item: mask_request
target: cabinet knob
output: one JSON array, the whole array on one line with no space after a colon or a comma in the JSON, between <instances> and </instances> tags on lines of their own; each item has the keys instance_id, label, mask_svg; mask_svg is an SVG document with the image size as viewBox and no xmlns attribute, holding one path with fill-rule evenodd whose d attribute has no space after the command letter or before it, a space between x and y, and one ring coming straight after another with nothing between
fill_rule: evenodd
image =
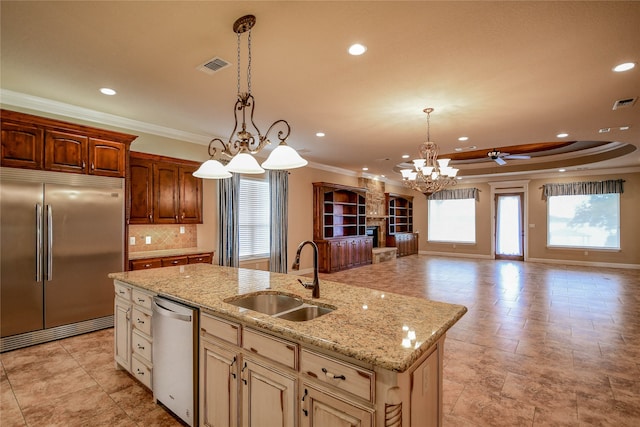
<instances>
[{"instance_id":1,"label":"cabinet knob","mask_svg":"<svg viewBox=\"0 0 640 427\"><path fill-rule=\"evenodd\" d=\"M82 169L84 170L86 166L86 163L83 159L82 164Z\"/></svg>"},{"instance_id":2,"label":"cabinet knob","mask_svg":"<svg viewBox=\"0 0 640 427\"><path fill-rule=\"evenodd\" d=\"M95 166L93 162L91 164L91 170L95 170Z\"/></svg>"}]
</instances>

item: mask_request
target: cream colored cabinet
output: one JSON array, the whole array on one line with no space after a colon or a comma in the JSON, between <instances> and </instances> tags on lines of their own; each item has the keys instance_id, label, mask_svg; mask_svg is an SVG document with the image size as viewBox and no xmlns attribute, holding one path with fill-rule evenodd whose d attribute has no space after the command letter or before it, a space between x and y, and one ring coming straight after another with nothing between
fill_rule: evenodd
<instances>
[{"instance_id":1,"label":"cream colored cabinet","mask_svg":"<svg viewBox=\"0 0 640 427\"><path fill-rule=\"evenodd\" d=\"M296 427L296 409L297 383L295 374L289 373L275 367L271 364L246 357L243 361L241 370L242 422L242 427L259 427L267 425L282 427Z\"/></svg>"},{"instance_id":2,"label":"cream colored cabinet","mask_svg":"<svg viewBox=\"0 0 640 427\"><path fill-rule=\"evenodd\" d=\"M330 426L353 427L370 427L374 425L374 411L342 396L318 389L316 384L304 381L302 384L301 413L300 423L301 427L326 427Z\"/></svg>"},{"instance_id":3,"label":"cream colored cabinet","mask_svg":"<svg viewBox=\"0 0 640 427\"><path fill-rule=\"evenodd\" d=\"M117 281L113 283L115 288L114 333L114 355L116 366L126 370L148 388L152 389L152 348L153 342L151 324L152 315L151 306L153 295L131 287Z\"/></svg>"},{"instance_id":4,"label":"cream colored cabinet","mask_svg":"<svg viewBox=\"0 0 640 427\"><path fill-rule=\"evenodd\" d=\"M200 424L205 426L218 427L234 427L238 425L238 375L237 362L239 354L231 349L216 344L210 340L202 337L200 347Z\"/></svg>"},{"instance_id":5,"label":"cream colored cabinet","mask_svg":"<svg viewBox=\"0 0 640 427\"><path fill-rule=\"evenodd\" d=\"M132 307L131 298L131 288L120 284L116 283L115 288L114 315L114 357L117 369L119 365L123 369L130 371L131 362L130 358L131 350L131 311Z\"/></svg>"}]
</instances>

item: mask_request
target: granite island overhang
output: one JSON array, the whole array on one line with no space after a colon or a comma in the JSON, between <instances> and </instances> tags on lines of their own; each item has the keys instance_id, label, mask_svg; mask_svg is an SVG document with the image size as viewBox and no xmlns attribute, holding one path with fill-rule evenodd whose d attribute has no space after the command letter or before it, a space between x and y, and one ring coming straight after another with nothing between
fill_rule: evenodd
<instances>
[{"instance_id":1,"label":"granite island overhang","mask_svg":"<svg viewBox=\"0 0 640 427\"><path fill-rule=\"evenodd\" d=\"M395 372L404 372L438 341L468 310L464 306L390 293L321 279L321 298L311 300L311 291L303 288L298 281L299 276L247 269L216 266L207 264L193 264L189 265L109 274L110 278L199 308L205 311L233 319L260 330L348 357L373 366ZM307 303L335 307L334 311L309 321L293 322L232 305L224 301L238 296L259 292L271 292L297 296Z\"/></svg>"}]
</instances>

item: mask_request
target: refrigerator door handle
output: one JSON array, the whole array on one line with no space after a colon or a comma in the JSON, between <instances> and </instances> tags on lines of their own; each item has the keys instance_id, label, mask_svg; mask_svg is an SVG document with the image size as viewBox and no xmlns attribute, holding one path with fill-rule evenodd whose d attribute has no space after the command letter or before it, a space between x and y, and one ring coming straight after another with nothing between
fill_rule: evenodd
<instances>
[{"instance_id":1,"label":"refrigerator door handle","mask_svg":"<svg viewBox=\"0 0 640 427\"><path fill-rule=\"evenodd\" d=\"M42 205L38 203L35 205L36 217L36 264L35 269L36 271L36 275L35 279L37 283L42 281L42 261L43 239L43 224Z\"/></svg>"},{"instance_id":2,"label":"refrigerator door handle","mask_svg":"<svg viewBox=\"0 0 640 427\"><path fill-rule=\"evenodd\" d=\"M52 209L51 205L47 205L47 252L46 275L46 280L51 281L53 278L53 255L52 251L53 243L53 228Z\"/></svg>"}]
</instances>

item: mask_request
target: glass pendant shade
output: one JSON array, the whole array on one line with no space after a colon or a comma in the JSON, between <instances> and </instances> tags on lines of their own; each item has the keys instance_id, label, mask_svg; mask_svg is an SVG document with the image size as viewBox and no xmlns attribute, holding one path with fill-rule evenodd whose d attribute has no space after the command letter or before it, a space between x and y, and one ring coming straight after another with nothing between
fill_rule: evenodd
<instances>
[{"instance_id":1,"label":"glass pendant shade","mask_svg":"<svg viewBox=\"0 0 640 427\"><path fill-rule=\"evenodd\" d=\"M426 159L414 159L413 162L416 169L417 170L422 169L420 168L424 167Z\"/></svg>"},{"instance_id":2,"label":"glass pendant shade","mask_svg":"<svg viewBox=\"0 0 640 427\"><path fill-rule=\"evenodd\" d=\"M216 160L210 159L203 163L192 175L198 178L209 179L223 179L231 177L232 175L220 162Z\"/></svg>"},{"instance_id":3,"label":"glass pendant shade","mask_svg":"<svg viewBox=\"0 0 640 427\"><path fill-rule=\"evenodd\" d=\"M437 162L439 166L440 169L448 167L448 165L450 161L451 160L447 158L443 158L441 159L437 159Z\"/></svg>"},{"instance_id":4,"label":"glass pendant shade","mask_svg":"<svg viewBox=\"0 0 640 427\"><path fill-rule=\"evenodd\" d=\"M284 170L297 168L305 166L309 163L299 155L296 150L287 145L283 141L272 151L267 160L263 162L261 166L265 169L276 170Z\"/></svg>"},{"instance_id":5,"label":"glass pendant shade","mask_svg":"<svg viewBox=\"0 0 640 427\"><path fill-rule=\"evenodd\" d=\"M229 163L226 168L230 172L236 173L251 174L259 174L264 173L264 169L260 166L256 160L251 154L246 151L241 151L233 157Z\"/></svg>"}]
</instances>

